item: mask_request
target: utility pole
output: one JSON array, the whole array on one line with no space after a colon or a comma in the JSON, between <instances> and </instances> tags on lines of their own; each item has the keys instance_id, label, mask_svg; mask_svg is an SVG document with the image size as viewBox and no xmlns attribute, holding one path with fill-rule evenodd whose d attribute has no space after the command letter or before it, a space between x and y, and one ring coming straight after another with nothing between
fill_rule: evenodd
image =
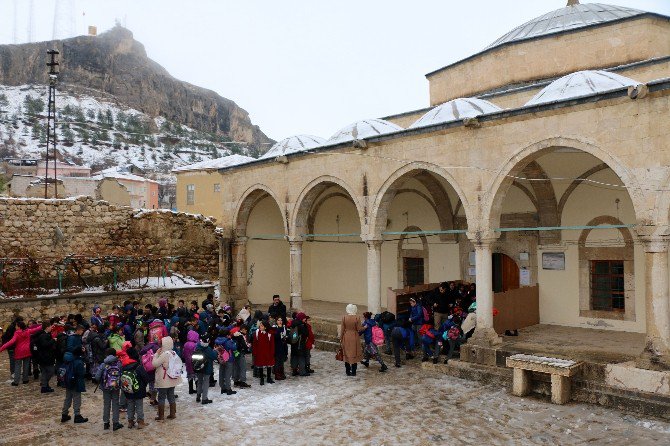
<instances>
[{"instance_id":1,"label":"utility pole","mask_svg":"<svg viewBox=\"0 0 670 446\"><path fill-rule=\"evenodd\" d=\"M54 169L54 198L57 198L57 163L56 140L56 110L55 105L56 87L59 71L59 64L56 57L60 54L58 50L52 49L46 51L50 61L46 64L49 69L49 89L47 121L47 138L45 168L45 199L48 198L48 180L49 158L49 152L50 144L53 149Z\"/></svg>"}]
</instances>

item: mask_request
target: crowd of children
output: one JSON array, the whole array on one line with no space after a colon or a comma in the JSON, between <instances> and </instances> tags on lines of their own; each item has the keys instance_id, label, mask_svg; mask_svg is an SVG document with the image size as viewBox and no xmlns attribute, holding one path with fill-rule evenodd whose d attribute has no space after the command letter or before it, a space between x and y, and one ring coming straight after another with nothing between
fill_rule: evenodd
<instances>
[{"instance_id":1,"label":"crowd of children","mask_svg":"<svg viewBox=\"0 0 670 446\"><path fill-rule=\"evenodd\" d=\"M310 351L314 345L314 335L307 314L300 312L288 318L285 306L277 295L267 312L258 310L252 316L247 305L233 318L231 306L223 305L216 309L213 295L208 295L201 305L193 300L188 307L180 300L176 307L161 298L157 307L149 304L141 308L138 302L124 302L122 306L115 306L107 316L103 316L101 307L95 306L89 319L78 313L41 322L17 317L3 334L0 352L8 349L13 377L12 385L28 384L31 372L36 380L39 375L42 393L52 393L51 381L55 375L58 385L66 390L60 422L69 422L71 406L74 413L74 423L84 423L89 420L80 414L82 393L86 391L86 381L90 379L103 396L102 416L104 429L117 430L124 427L120 419L122 411L127 413L128 427L140 429L146 426L143 401L148 396L149 404L157 408L156 422L176 418L176 388L185 372L190 396L196 394L195 403L210 404L209 389L216 386L214 363L218 363L218 381L221 395L231 396L251 385L247 383L247 356L251 356L252 372L262 386L286 379L285 362L290 359L290 368L292 376L309 376L312 372Z\"/></svg>"},{"instance_id":2,"label":"crowd of children","mask_svg":"<svg viewBox=\"0 0 670 446\"><path fill-rule=\"evenodd\" d=\"M437 365L441 353L446 356L444 361L446 365L460 346L474 333L476 318L476 289L474 284L457 286L455 282L444 282L431 293L419 299L410 297L410 310L397 316L387 311L374 316L368 312L364 313L360 333L364 337L363 365L368 368L370 359L374 358L380 363L382 372L387 369L377 349L384 345L386 354L393 355L396 368L401 366L401 356L404 351L406 359L413 359L415 349L420 347L423 353L422 362L431 360ZM380 328L380 335L375 338L374 333L375 326Z\"/></svg>"}]
</instances>

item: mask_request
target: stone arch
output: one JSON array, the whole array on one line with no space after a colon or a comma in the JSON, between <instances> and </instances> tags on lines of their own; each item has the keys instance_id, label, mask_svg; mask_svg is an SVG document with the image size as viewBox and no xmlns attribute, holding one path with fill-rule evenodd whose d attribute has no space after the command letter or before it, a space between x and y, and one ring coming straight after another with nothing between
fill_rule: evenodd
<instances>
[{"instance_id":1,"label":"stone arch","mask_svg":"<svg viewBox=\"0 0 670 446\"><path fill-rule=\"evenodd\" d=\"M397 259L398 271L398 288L403 288L405 280L404 271L403 258L407 256L417 257L423 259L424 274L423 283L428 283L429 273L429 247L427 238L424 234L420 234L419 236L422 242L422 250L404 249L403 246L407 238L407 234L402 234L398 241ZM416 226L408 226L402 232L421 232L420 228Z\"/></svg>"},{"instance_id":2,"label":"stone arch","mask_svg":"<svg viewBox=\"0 0 670 446\"><path fill-rule=\"evenodd\" d=\"M585 229L581 231L578 243L579 255L579 305L580 317L591 317L603 319L610 319L632 321L636 320L635 307L635 276L634 253L634 238L629 228L617 228L624 240L624 246L608 247L589 247L585 244L592 229ZM591 286L591 262L599 260L622 260L624 269L624 287L625 307L623 312L602 311L594 308L592 303ZM623 225L619 219L608 215L603 215L588 221L588 226L609 225Z\"/></svg>"},{"instance_id":3,"label":"stone arch","mask_svg":"<svg viewBox=\"0 0 670 446\"><path fill-rule=\"evenodd\" d=\"M361 204L354 191L354 189L343 180L339 178L331 176L321 176L311 181L307 186L305 186L295 202L294 209L290 219L289 232L292 237L301 237L303 233L308 233L308 223L311 211L322 193L330 187L334 186L338 186L346 192L347 198L351 199L356 209L359 218L362 235L362 230L365 226L365 209Z\"/></svg>"},{"instance_id":4,"label":"stone arch","mask_svg":"<svg viewBox=\"0 0 670 446\"><path fill-rule=\"evenodd\" d=\"M632 202L637 221L647 214L644 208L645 196L635 175L616 158L606 151L592 144L571 138L555 137L536 142L519 150L501 167L490 181L483 198L482 215L482 227L476 229L481 230L490 230L499 227L503 200L509 187L515 179L529 163L550 152L557 148L571 148L590 154L603 162L616 173L626 187Z\"/></svg>"},{"instance_id":5,"label":"stone arch","mask_svg":"<svg viewBox=\"0 0 670 446\"><path fill-rule=\"evenodd\" d=\"M314 233L314 226L316 217L321 207L328 199L337 197L344 198L348 200L351 200L349 196L345 193L337 191L324 195L326 196L319 197L317 201L313 205L308 215L307 224L307 233Z\"/></svg>"},{"instance_id":6,"label":"stone arch","mask_svg":"<svg viewBox=\"0 0 670 446\"><path fill-rule=\"evenodd\" d=\"M277 206L282 216L285 235L288 233L288 228L286 215L275 193L267 186L259 183L252 186L246 190L238 202L234 215L233 234L237 237L242 237L246 236L246 231L247 225L251 212L260 201L270 196Z\"/></svg>"},{"instance_id":7,"label":"stone arch","mask_svg":"<svg viewBox=\"0 0 670 446\"><path fill-rule=\"evenodd\" d=\"M390 205L394 198L400 190L405 180L412 178L416 179L424 185L429 191L435 207L446 210L437 214L440 224L440 230L454 229L454 213L452 205L446 190L440 183L437 177L444 179L455 191L466 213L466 222L471 221L469 204L464 193L452 175L444 169L436 165L422 162L415 162L406 165L397 170L388 178L377 192L371 213L369 236L380 236L386 227ZM443 240L449 240L455 238L450 234L443 234L439 237Z\"/></svg>"}]
</instances>

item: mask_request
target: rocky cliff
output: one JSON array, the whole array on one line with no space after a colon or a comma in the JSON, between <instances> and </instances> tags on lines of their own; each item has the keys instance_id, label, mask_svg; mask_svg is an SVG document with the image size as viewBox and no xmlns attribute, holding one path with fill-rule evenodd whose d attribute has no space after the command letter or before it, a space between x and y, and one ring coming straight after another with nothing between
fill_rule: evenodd
<instances>
[{"instance_id":1,"label":"rocky cliff","mask_svg":"<svg viewBox=\"0 0 670 446\"><path fill-rule=\"evenodd\" d=\"M61 69L60 88L115 101L154 117L160 116L204 132L224 135L236 141L245 141L255 148L267 149L270 139L256 126L251 123L248 113L232 101L222 97L213 91L198 87L174 78L159 64L147 57L144 46L135 40L131 32L123 27L118 26L96 37L82 36L64 40L17 45L0 45L0 84L15 86L29 84L48 84L46 66L46 49L55 48L60 51Z\"/></svg>"}]
</instances>

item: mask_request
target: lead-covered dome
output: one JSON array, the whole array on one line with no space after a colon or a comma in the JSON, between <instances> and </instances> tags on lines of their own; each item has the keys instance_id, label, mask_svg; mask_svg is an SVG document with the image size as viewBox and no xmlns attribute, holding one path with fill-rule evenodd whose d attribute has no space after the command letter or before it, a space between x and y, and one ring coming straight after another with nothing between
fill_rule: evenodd
<instances>
[{"instance_id":1,"label":"lead-covered dome","mask_svg":"<svg viewBox=\"0 0 670 446\"><path fill-rule=\"evenodd\" d=\"M403 129L403 128L391 122L380 119L366 119L351 124L341 129L328 139L327 143L332 144L355 140L395 132Z\"/></svg>"},{"instance_id":2,"label":"lead-covered dome","mask_svg":"<svg viewBox=\"0 0 670 446\"><path fill-rule=\"evenodd\" d=\"M586 70L573 73L562 77L554 81L543 89L530 100L526 104L526 106L535 105L597 94L641 84L634 80L611 72Z\"/></svg>"},{"instance_id":3,"label":"lead-covered dome","mask_svg":"<svg viewBox=\"0 0 670 446\"><path fill-rule=\"evenodd\" d=\"M317 136L309 135L296 135L284 139L274 144L261 158L262 159L273 158L307 150L323 145L326 141L324 139Z\"/></svg>"},{"instance_id":4,"label":"lead-covered dome","mask_svg":"<svg viewBox=\"0 0 670 446\"><path fill-rule=\"evenodd\" d=\"M489 49L504 44L567 31L626 19L640 15L645 14L645 11L619 6L596 3L580 4L575 1L570 1L567 6L545 14L519 26L501 37L487 47Z\"/></svg>"},{"instance_id":5,"label":"lead-covered dome","mask_svg":"<svg viewBox=\"0 0 670 446\"><path fill-rule=\"evenodd\" d=\"M410 126L410 128L426 127L427 126L459 120L467 118L472 118L484 114L496 112L502 109L488 101L476 98L460 98L451 100L432 109L425 114Z\"/></svg>"}]
</instances>

